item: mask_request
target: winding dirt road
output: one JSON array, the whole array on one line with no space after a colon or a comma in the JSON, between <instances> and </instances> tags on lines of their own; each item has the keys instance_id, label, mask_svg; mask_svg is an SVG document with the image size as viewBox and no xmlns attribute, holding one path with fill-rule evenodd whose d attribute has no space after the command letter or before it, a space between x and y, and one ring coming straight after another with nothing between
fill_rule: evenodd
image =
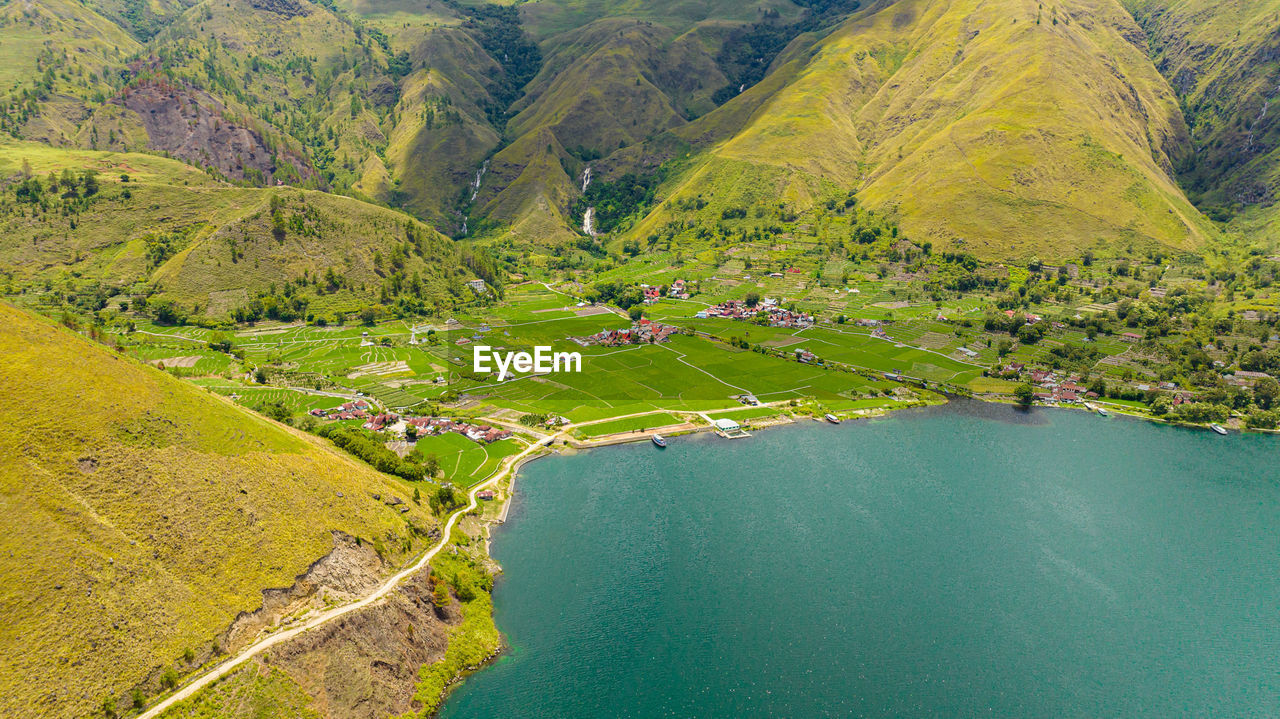
<instances>
[{"instance_id":1,"label":"winding dirt road","mask_svg":"<svg viewBox=\"0 0 1280 719\"><path fill-rule=\"evenodd\" d=\"M451 532L459 519L478 506L477 495L480 490L492 485L504 476L524 458L550 443L558 434L543 438L531 444L521 452L509 458L488 478L470 489L468 505L452 514L443 528L441 542L428 551L413 565L390 578L369 595L360 600L319 613L301 625L260 640L202 674L141 714L138 719L153 719L175 704L193 696L198 691L227 674L254 656L272 647L351 612L367 607L390 594L401 582L422 569L448 544Z\"/></svg>"}]
</instances>

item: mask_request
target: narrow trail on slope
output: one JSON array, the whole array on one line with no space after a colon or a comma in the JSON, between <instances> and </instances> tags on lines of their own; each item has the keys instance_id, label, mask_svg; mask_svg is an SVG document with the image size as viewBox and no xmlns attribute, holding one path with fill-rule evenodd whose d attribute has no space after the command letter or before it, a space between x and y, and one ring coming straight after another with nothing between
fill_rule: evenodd
<instances>
[{"instance_id":1,"label":"narrow trail on slope","mask_svg":"<svg viewBox=\"0 0 1280 719\"><path fill-rule=\"evenodd\" d=\"M209 670L139 715L137 719L152 719L235 669L253 657L270 648L349 613L371 605L397 589L399 584L412 575L422 570L449 542L452 530L460 518L478 507L478 492L500 480L523 459L542 447L546 446L559 435L552 435L532 443L521 452L509 458L488 478L470 489L468 506L455 511L442 529L442 537L439 543L427 552L414 564L388 579L371 594L355 602L328 610L315 616L302 625L260 640Z\"/></svg>"}]
</instances>

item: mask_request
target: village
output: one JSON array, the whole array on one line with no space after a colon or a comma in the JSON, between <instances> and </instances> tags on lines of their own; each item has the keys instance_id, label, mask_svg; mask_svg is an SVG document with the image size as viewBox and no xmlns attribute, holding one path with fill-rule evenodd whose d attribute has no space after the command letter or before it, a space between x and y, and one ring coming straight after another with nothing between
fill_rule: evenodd
<instances>
[{"instance_id":1,"label":"village","mask_svg":"<svg viewBox=\"0 0 1280 719\"><path fill-rule=\"evenodd\" d=\"M679 328L645 319L639 319L630 328L614 330L606 329L584 338L569 338L573 341L583 346L594 345L611 347L631 345L654 344L668 342L671 336L679 332Z\"/></svg>"},{"instance_id":2,"label":"village","mask_svg":"<svg viewBox=\"0 0 1280 719\"><path fill-rule=\"evenodd\" d=\"M424 436L435 436L451 433L459 434L479 444L488 444L510 438L513 433L509 430L499 427L472 424L462 419L452 419L441 417L403 417L394 413L369 414L370 405L362 399L345 403L331 410L313 409L309 414L320 419L336 421L366 419L361 428L370 431L390 434L396 438L411 441Z\"/></svg>"},{"instance_id":3,"label":"village","mask_svg":"<svg viewBox=\"0 0 1280 719\"><path fill-rule=\"evenodd\" d=\"M664 295L673 299L688 300L690 296L689 288L685 280L677 279L672 282L669 289L660 285L641 284L640 288L643 293L645 304L653 304L659 301Z\"/></svg>"},{"instance_id":4,"label":"village","mask_svg":"<svg viewBox=\"0 0 1280 719\"><path fill-rule=\"evenodd\" d=\"M753 303L748 300L730 300L698 312L695 316L699 319L714 318L725 318L744 321L757 320L761 317L766 317L768 326L785 328L806 329L815 325L815 319L812 314L786 309L779 306L779 300L772 298L763 298L757 303Z\"/></svg>"}]
</instances>

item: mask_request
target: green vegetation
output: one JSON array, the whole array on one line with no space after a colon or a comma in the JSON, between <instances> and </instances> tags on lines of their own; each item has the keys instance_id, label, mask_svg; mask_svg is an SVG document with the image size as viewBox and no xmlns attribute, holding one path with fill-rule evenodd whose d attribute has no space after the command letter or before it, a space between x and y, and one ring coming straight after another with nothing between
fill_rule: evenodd
<instances>
[{"instance_id":1,"label":"green vegetation","mask_svg":"<svg viewBox=\"0 0 1280 719\"><path fill-rule=\"evenodd\" d=\"M668 413L659 413L587 425L581 429L584 436L589 438L621 433L646 430L653 430L664 426L680 424L682 420L678 417Z\"/></svg>"},{"instance_id":2,"label":"green vegetation","mask_svg":"<svg viewBox=\"0 0 1280 719\"><path fill-rule=\"evenodd\" d=\"M160 688L159 666L177 679L215 652L213 641L239 612L259 608L265 587L288 587L311 563L333 549L332 531L379 539L387 548L392 566L411 551L411 544L435 519L422 507L402 515L369 495L402 493L399 484L297 432L289 431L153 369L114 354L45 321L0 304L3 385L9 394L0 434L0 477L11 502L4 521L3 602L11 608L0 637L5 714L85 715L110 696L123 707L135 685L152 695ZM74 666L58 659L67 651L82 657ZM39 687L60 686L66 692L55 697Z\"/></svg>"},{"instance_id":3,"label":"green vegetation","mask_svg":"<svg viewBox=\"0 0 1280 719\"><path fill-rule=\"evenodd\" d=\"M318 719L323 715L312 707L312 698L284 673L274 668L263 668L252 662L228 677L213 684L209 690L203 691L163 713L164 719L223 719L234 716L257 717L297 717L301 719Z\"/></svg>"},{"instance_id":4,"label":"green vegetation","mask_svg":"<svg viewBox=\"0 0 1280 719\"><path fill-rule=\"evenodd\" d=\"M536 3L329 1L51 0L0 6L0 133L0 267L0 293L24 310L0 306L0 372L11 395L0 434L0 475L11 498L2 594L13 615L0 635L0 713L125 714L230 648L213 644L238 612L260 607L264 587L286 587L345 531L395 565L421 547L422 534L511 456L548 433L588 440L710 417L867 415L969 395L1022 404L1098 405L1163 421L1271 430L1280 425L1280 223L1273 202L1280 179L1275 100L1275 0L1248 5L1192 0L1084 0L1068 9L1002 0L953 2L544 0ZM433 567L430 600L442 615L462 607L443 661L421 668L416 696L429 714L451 682L496 649L487 570L461 530ZM322 713L285 673L244 671L174 710L177 717ZM516 352L543 345L583 354L585 372L499 379L470 371L470 347L482 343ZM381 431L362 414L325 414L357 399L373 414L450 418L467 425L518 429L514 437ZM667 341L635 344L585 339L648 320L679 328ZM743 408L743 393L775 406Z\"/></svg>"},{"instance_id":5,"label":"green vegetation","mask_svg":"<svg viewBox=\"0 0 1280 719\"><path fill-rule=\"evenodd\" d=\"M476 669L500 648L500 637L492 616L492 578L483 568L472 562L450 557L434 562L432 578L437 591L442 591L442 603L447 603L449 591L461 602L463 617L462 624L450 630L448 647L442 660L421 668L414 699L422 705L421 716L430 716L440 705L450 684L466 672Z\"/></svg>"}]
</instances>

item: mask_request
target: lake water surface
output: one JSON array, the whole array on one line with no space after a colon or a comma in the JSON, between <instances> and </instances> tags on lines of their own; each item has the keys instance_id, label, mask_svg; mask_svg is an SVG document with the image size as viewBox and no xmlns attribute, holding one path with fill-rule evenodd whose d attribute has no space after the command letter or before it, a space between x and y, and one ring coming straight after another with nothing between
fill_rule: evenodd
<instances>
[{"instance_id":1,"label":"lake water surface","mask_svg":"<svg viewBox=\"0 0 1280 719\"><path fill-rule=\"evenodd\" d=\"M494 555L506 570L495 591L496 620L512 647L508 655L463 683L441 713L448 718L975 716L1024 717L1280 716L1280 439L1257 436L1228 436L1074 412L1038 410L1026 415L1004 406L960 404L836 426L805 423L730 442L709 436L675 438L667 450L635 444L536 461L523 471L510 521L495 534Z\"/></svg>"}]
</instances>

